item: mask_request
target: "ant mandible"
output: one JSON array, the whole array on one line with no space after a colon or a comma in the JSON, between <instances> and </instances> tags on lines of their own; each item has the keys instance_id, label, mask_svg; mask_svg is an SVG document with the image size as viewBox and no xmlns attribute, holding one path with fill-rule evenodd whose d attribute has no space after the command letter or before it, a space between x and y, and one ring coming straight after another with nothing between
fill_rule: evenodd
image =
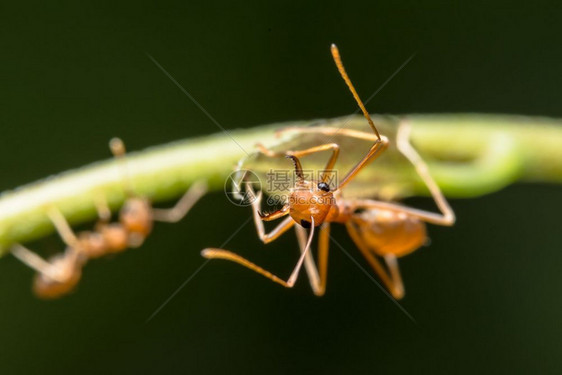
<instances>
[{"instance_id":1,"label":"ant mandible","mask_svg":"<svg viewBox=\"0 0 562 375\"><path fill-rule=\"evenodd\" d=\"M374 142L367 153L346 175L336 189L331 189L327 182L327 173L321 174L318 181L305 179L299 158L311 154L328 150L332 152L324 171L333 169L339 154L339 144L329 143L303 150L280 153L272 151L258 144L258 151L269 157L286 157L292 160L295 169L296 179L295 187L290 190L288 202L280 209L267 215L260 212L262 193L255 194L250 184L246 184L247 193L254 198L252 203L254 220L259 238L266 244L275 240L296 224L297 237L301 251L301 256L288 279L284 280L259 266L232 252L223 249L209 248L203 250L201 255L209 259L217 258L236 262L288 288L293 287L304 262L314 294L320 296L324 294L326 287L330 232L330 223L344 223L353 241L395 299L404 297L404 288L396 258L412 253L426 242L426 223L448 226L455 224L455 216L438 186L432 178L425 163L409 142L410 124L406 122L400 124L397 134L397 148L411 162L429 190L442 214L438 214L391 203L368 199L345 199L342 195L342 189L367 165L389 146L389 140L380 134L346 73L337 46L331 45L331 52L337 67L373 132L369 133L349 129L325 127L299 128L287 128L280 132L317 133L329 136L340 135ZM316 226L320 227L318 258L318 266L314 262L309 252ZM269 233L265 233L264 221L270 221L289 215ZM382 257L387 268L383 267L377 256ZM311 228L307 240L305 228Z\"/></svg>"},{"instance_id":2,"label":"ant mandible","mask_svg":"<svg viewBox=\"0 0 562 375\"><path fill-rule=\"evenodd\" d=\"M110 148L120 167L124 185L124 189L127 197L119 213L119 221L111 223L111 211L104 199L98 199L96 203L99 219L93 231L83 231L76 235L60 211L53 206L46 212L66 246L65 252L56 255L47 261L20 244L15 244L12 249L12 254L25 264L38 272L33 283L33 291L38 297L46 299L54 299L67 294L73 290L81 279L82 269L89 259L96 258L109 254L140 246L152 230L154 221L169 222L174 223L182 219L207 190L207 184L202 181L196 181L173 207L169 209L163 209L153 208L148 198L134 195L131 183L128 177L125 156L126 150L123 142L118 138L113 138L110 142Z\"/></svg>"}]
</instances>

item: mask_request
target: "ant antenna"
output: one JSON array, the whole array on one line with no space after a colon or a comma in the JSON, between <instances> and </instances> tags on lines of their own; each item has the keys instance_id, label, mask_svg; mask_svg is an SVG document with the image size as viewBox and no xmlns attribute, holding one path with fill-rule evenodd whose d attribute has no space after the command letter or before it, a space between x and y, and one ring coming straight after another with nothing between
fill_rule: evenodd
<instances>
[{"instance_id":1,"label":"ant antenna","mask_svg":"<svg viewBox=\"0 0 562 375\"><path fill-rule=\"evenodd\" d=\"M310 248L314 234L315 230L315 224L314 219L311 215L310 220L311 218L311 227L307 243L305 248L301 255L301 256L294 270L287 281L287 284L293 286L296 281L300 270L304 262L306 256Z\"/></svg>"},{"instance_id":2,"label":"ant antenna","mask_svg":"<svg viewBox=\"0 0 562 375\"><path fill-rule=\"evenodd\" d=\"M299 160L296 156L292 155L287 155L286 158L291 159L294 165L296 175L299 180L304 180L305 178L300 161Z\"/></svg>"},{"instance_id":3,"label":"ant antenna","mask_svg":"<svg viewBox=\"0 0 562 375\"><path fill-rule=\"evenodd\" d=\"M335 63L342 77L347 85L358 105L362 111L369 124L379 140L382 140L379 133L371 118L359 96L344 68L339 51L336 45L332 43L331 48L331 52Z\"/></svg>"},{"instance_id":4,"label":"ant antenna","mask_svg":"<svg viewBox=\"0 0 562 375\"><path fill-rule=\"evenodd\" d=\"M126 150L124 143L119 137L115 137L110 140L109 145L111 151L114 156L118 161L119 166L122 170L123 182L125 193L129 196L133 196L133 190L127 167L125 158Z\"/></svg>"}]
</instances>

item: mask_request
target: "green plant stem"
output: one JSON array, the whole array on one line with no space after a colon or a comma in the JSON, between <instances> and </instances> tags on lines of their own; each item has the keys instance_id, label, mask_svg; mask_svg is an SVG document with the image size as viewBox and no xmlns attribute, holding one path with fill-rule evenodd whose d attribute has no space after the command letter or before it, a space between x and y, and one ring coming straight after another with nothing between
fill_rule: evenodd
<instances>
[{"instance_id":1,"label":"green plant stem","mask_svg":"<svg viewBox=\"0 0 562 375\"><path fill-rule=\"evenodd\" d=\"M447 196L456 197L470 197L494 191L516 180L562 183L562 121L546 119L514 116L461 114L457 115L416 115L408 116L413 126L412 139L416 147L424 157L429 157L432 174ZM240 159L254 150L255 142L271 144L276 142L273 130L288 126L306 126L313 122L299 121L264 126L246 130L239 130L176 142L129 154L127 160L128 176L137 194L149 197L154 203L178 197L196 180L206 179L211 190L223 190L226 178ZM76 169L4 193L0 198L0 255L5 254L13 243L34 240L53 232L53 228L45 211L52 206L58 208L72 225L96 219L95 201L103 196L114 210L125 200L122 171L113 159ZM330 119L329 126L341 126L350 119ZM420 185L413 193L426 194ZM400 117L389 117L387 121L396 122ZM359 116L351 121L360 121Z\"/></svg>"}]
</instances>

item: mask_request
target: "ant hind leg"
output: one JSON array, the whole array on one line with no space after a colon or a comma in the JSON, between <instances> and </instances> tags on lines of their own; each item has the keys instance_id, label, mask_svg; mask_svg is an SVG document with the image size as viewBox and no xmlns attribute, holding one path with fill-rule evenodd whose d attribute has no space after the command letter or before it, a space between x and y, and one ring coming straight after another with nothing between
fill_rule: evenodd
<instances>
[{"instance_id":1,"label":"ant hind leg","mask_svg":"<svg viewBox=\"0 0 562 375\"><path fill-rule=\"evenodd\" d=\"M394 256L389 256L385 257L385 261L390 271L390 274L383 266L369 248L368 246L362 238L358 230L353 223L349 222L345 224L349 234L353 241L372 268L379 277L387 289L391 293L394 298L398 300L404 297L405 292L403 284L396 259Z\"/></svg>"},{"instance_id":2,"label":"ant hind leg","mask_svg":"<svg viewBox=\"0 0 562 375\"><path fill-rule=\"evenodd\" d=\"M426 185L432 196L435 202L442 214L441 225L453 225L455 221L455 215L453 211L439 187L432 177L425 162L411 144L410 142L411 124L407 121L400 123L397 134L397 148L413 165L417 173Z\"/></svg>"}]
</instances>

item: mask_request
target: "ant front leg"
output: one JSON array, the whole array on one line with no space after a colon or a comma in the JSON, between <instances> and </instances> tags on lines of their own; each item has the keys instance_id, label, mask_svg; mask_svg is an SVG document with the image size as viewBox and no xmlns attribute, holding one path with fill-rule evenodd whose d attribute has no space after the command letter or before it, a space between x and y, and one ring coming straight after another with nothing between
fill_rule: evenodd
<instances>
[{"instance_id":1,"label":"ant front leg","mask_svg":"<svg viewBox=\"0 0 562 375\"><path fill-rule=\"evenodd\" d=\"M207 184L204 180L199 180L194 183L180 199L175 206L169 209L153 209L153 218L157 221L174 223L180 221L190 210L195 204L208 190Z\"/></svg>"},{"instance_id":2,"label":"ant front leg","mask_svg":"<svg viewBox=\"0 0 562 375\"><path fill-rule=\"evenodd\" d=\"M62 282L66 281L65 278L61 277L60 273L52 264L35 253L27 248L19 244L14 244L11 250L11 254L19 260L26 265L40 274L44 275L50 279L58 282Z\"/></svg>"},{"instance_id":3,"label":"ant front leg","mask_svg":"<svg viewBox=\"0 0 562 375\"><path fill-rule=\"evenodd\" d=\"M306 246L290 276L286 281L235 253L222 249L210 248L204 249L201 253L202 256L208 259L222 259L232 261L252 270L261 275L287 288L292 288L297 280L300 270L309 251L314 233L314 219L311 217L312 225Z\"/></svg>"},{"instance_id":4,"label":"ant front leg","mask_svg":"<svg viewBox=\"0 0 562 375\"><path fill-rule=\"evenodd\" d=\"M377 157L388 147L389 142L387 137L378 135L378 133L370 133L351 129L322 126L317 126L315 127L305 127L301 128L297 127L290 127L279 130L276 134L278 137L287 133L304 134L321 134L327 136L337 136L337 135L374 142L367 154L343 179L338 188L340 189L354 178L359 172L363 168ZM371 119L368 116L369 123L374 127Z\"/></svg>"},{"instance_id":5,"label":"ant front leg","mask_svg":"<svg viewBox=\"0 0 562 375\"><path fill-rule=\"evenodd\" d=\"M105 197L102 193L100 193L95 195L95 205L98 216L98 222L101 223L108 223L111 219L111 217L112 213L106 198Z\"/></svg>"},{"instance_id":6,"label":"ant front leg","mask_svg":"<svg viewBox=\"0 0 562 375\"><path fill-rule=\"evenodd\" d=\"M340 148L338 144L334 143L329 143L318 146L313 147L303 150L280 152L275 152L267 148L263 145L258 143L256 146L261 153L269 157L287 157L289 156L299 158L319 152L331 150L332 154L329 159L325 167L320 180L325 182L329 176L329 171L333 169L339 155Z\"/></svg>"},{"instance_id":7,"label":"ant front leg","mask_svg":"<svg viewBox=\"0 0 562 375\"><path fill-rule=\"evenodd\" d=\"M288 206L285 206L280 210L264 215L260 212L262 194L261 190L256 196L251 184L246 184L246 190L250 197L252 204L254 222L259 238L266 244L271 242L278 238L295 224L294 220L290 217L286 218L280 223L269 233L265 233L265 227L263 221L270 221L288 215Z\"/></svg>"},{"instance_id":8,"label":"ant front leg","mask_svg":"<svg viewBox=\"0 0 562 375\"><path fill-rule=\"evenodd\" d=\"M311 127L289 127L281 129L276 132L276 136L279 137L289 134L293 133L297 135L302 134L320 134L326 136L332 137L337 136L342 136L364 140L374 142L378 140L377 134L352 129L332 127L328 126L315 126Z\"/></svg>"}]
</instances>

